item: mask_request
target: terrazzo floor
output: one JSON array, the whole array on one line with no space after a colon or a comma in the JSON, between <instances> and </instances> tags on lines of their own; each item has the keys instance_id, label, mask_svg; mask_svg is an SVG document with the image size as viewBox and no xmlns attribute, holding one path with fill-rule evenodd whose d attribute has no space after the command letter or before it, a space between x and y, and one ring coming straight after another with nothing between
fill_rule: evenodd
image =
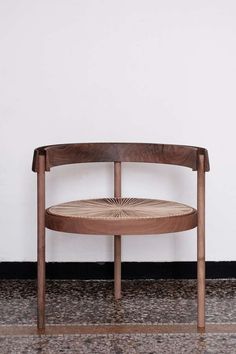
<instances>
[{"instance_id":1,"label":"terrazzo floor","mask_svg":"<svg viewBox=\"0 0 236 354\"><path fill-rule=\"evenodd\" d=\"M126 354L141 353L145 354L164 353L236 353L236 326L232 330L224 331L224 324L236 325L236 278L231 280L207 280L206 289L206 323L211 324L217 324L222 325L222 333L187 333L183 331L179 333L149 333L145 333L145 326L158 325L170 325L177 326L183 324L194 327L196 320L196 280L150 280L122 281L122 300L115 301L113 295L113 281L85 281L72 280L65 281L53 280L47 281L46 320L47 325L70 326L103 326L142 325L142 333L94 333L84 333L31 335L7 334L1 328L22 327L36 326L36 282L31 280L4 280L0 281L0 354L23 353L57 353Z\"/></svg>"}]
</instances>

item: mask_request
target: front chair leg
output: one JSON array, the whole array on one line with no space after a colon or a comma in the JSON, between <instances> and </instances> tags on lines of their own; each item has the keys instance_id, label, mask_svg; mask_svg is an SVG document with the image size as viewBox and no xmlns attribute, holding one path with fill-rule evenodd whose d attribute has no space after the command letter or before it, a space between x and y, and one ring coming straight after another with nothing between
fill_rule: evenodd
<instances>
[{"instance_id":1,"label":"front chair leg","mask_svg":"<svg viewBox=\"0 0 236 354\"><path fill-rule=\"evenodd\" d=\"M199 239L198 254L197 277L198 275L198 324L197 322L198 328L205 328L205 257L203 256L204 252L203 241L201 240L203 235L202 234L200 230L199 231Z\"/></svg>"},{"instance_id":2,"label":"front chair leg","mask_svg":"<svg viewBox=\"0 0 236 354\"><path fill-rule=\"evenodd\" d=\"M115 299L117 300L121 298L121 235L115 235L114 238L114 291ZM121 198L121 162L117 161L119 162L114 162L114 197L117 198Z\"/></svg>"},{"instance_id":3,"label":"front chair leg","mask_svg":"<svg viewBox=\"0 0 236 354\"><path fill-rule=\"evenodd\" d=\"M38 323L37 321L38 329L40 330L44 330L45 326L45 247L43 244L43 240L42 240L45 236L45 231L41 230L40 232L39 230L39 238L41 238L41 242L39 242L38 249L38 260L37 269L38 277L37 282L38 296L37 300L38 306L37 313Z\"/></svg>"},{"instance_id":4,"label":"front chair leg","mask_svg":"<svg viewBox=\"0 0 236 354\"><path fill-rule=\"evenodd\" d=\"M37 184L37 326L40 331L45 330L45 156L39 156L39 160Z\"/></svg>"},{"instance_id":5,"label":"front chair leg","mask_svg":"<svg viewBox=\"0 0 236 354\"><path fill-rule=\"evenodd\" d=\"M199 329L205 329L205 180L204 159L204 155L199 155L198 170L198 219L197 242L197 266L198 288L198 319L197 324Z\"/></svg>"}]
</instances>

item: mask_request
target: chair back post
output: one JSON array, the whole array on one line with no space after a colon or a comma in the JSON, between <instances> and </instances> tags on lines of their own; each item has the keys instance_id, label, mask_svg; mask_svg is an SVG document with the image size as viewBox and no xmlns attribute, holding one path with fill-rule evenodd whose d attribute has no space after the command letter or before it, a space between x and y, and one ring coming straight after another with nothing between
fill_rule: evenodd
<instances>
[{"instance_id":1,"label":"chair back post","mask_svg":"<svg viewBox=\"0 0 236 354\"><path fill-rule=\"evenodd\" d=\"M38 299L37 297L38 305L38 330L44 330L45 326L45 155L39 155L38 159L37 180L37 260L38 284L37 282L38 290Z\"/></svg>"},{"instance_id":2,"label":"chair back post","mask_svg":"<svg viewBox=\"0 0 236 354\"><path fill-rule=\"evenodd\" d=\"M116 198L120 198L121 196L121 162L114 162L114 197Z\"/></svg>"},{"instance_id":3,"label":"chair back post","mask_svg":"<svg viewBox=\"0 0 236 354\"><path fill-rule=\"evenodd\" d=\"M198 289L198 319L197 323L199 328L205 328L205 158L204 154L199 154L198 159L197 185L197 207L198 215L197 238L197 267Z\"/></svg>"},{"instance_id":4,"label":"chair back post","mask_svg":"<svg viewBox=\"0 0 236 354\"><path fill-rule=\"evenodd\" d=\"M121 235L114 235L114 291L115 299L118 299L117 300L121 298ZM120 198L121 196L121 162L116 162L115 160L114 165L114 197L116 198Z\"/></svg>"}]
</instances>

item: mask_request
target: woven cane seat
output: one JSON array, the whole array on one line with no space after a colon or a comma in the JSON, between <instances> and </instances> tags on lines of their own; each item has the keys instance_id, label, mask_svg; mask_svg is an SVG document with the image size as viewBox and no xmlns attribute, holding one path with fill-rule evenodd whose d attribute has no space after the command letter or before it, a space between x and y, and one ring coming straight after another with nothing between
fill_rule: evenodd
<instances>
[{"instance_id":1,"label":"woven cane seat","mask_svg":"<svg viewBox=\"0 0 236 354\"><path fill-rule=\"evenodd\" d=\"M152 199L134 198L105 198L101 199L93 199L73 201L53 206L46 210L46 226L50 229L59 231L80 233L89 234L103 234L107 235L122 234L144 234L161 233L181 231L193 228L197 225L197 213L195 209L189 206L176 202Z\"/></svg>"}]
</instances>

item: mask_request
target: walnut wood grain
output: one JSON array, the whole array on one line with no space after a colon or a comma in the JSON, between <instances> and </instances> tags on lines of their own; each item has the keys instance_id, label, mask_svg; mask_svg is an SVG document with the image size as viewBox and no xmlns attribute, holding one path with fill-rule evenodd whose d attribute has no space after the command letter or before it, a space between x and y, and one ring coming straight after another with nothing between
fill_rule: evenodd
<instances>
[{"instance_id":1,"label":"walnut wood grain","mask_svg":"<svg viewBox=\"0 0 236 354\"><path fill-rule=\"evenodd\" d=\"M159 144L135 143L83 143L79 144L65 144L46 146L35 149L33 160L33 171L38 171L38 160L40 155L44 155L46 159L46 170L49 171L51 167L68 164L94 162L112 162L116 161L125 162L138 162L155 163L179 165L191 168L196 171L198 167L198 154L204 154L205 158L205 171L209 171L209 163L207 150L203 148L181 145Z\"/></svg>"},{"instance_id":2,"label":"walnut wood grain","mask_svg":"<svg viewBox=\"0 0 236 354\"><path fill-rule=\"evenodd\" d=\"M54 230L66 232L72 232L86 234L121 235L142 234L155 234L160 233L182 231L196 227L197 223L197 211L191 207L179 203L153 199L131 198L106 198L100 199L82 200L65 203L48 208L46 212L46 227Z\"/></svg>"}]
</instances>

